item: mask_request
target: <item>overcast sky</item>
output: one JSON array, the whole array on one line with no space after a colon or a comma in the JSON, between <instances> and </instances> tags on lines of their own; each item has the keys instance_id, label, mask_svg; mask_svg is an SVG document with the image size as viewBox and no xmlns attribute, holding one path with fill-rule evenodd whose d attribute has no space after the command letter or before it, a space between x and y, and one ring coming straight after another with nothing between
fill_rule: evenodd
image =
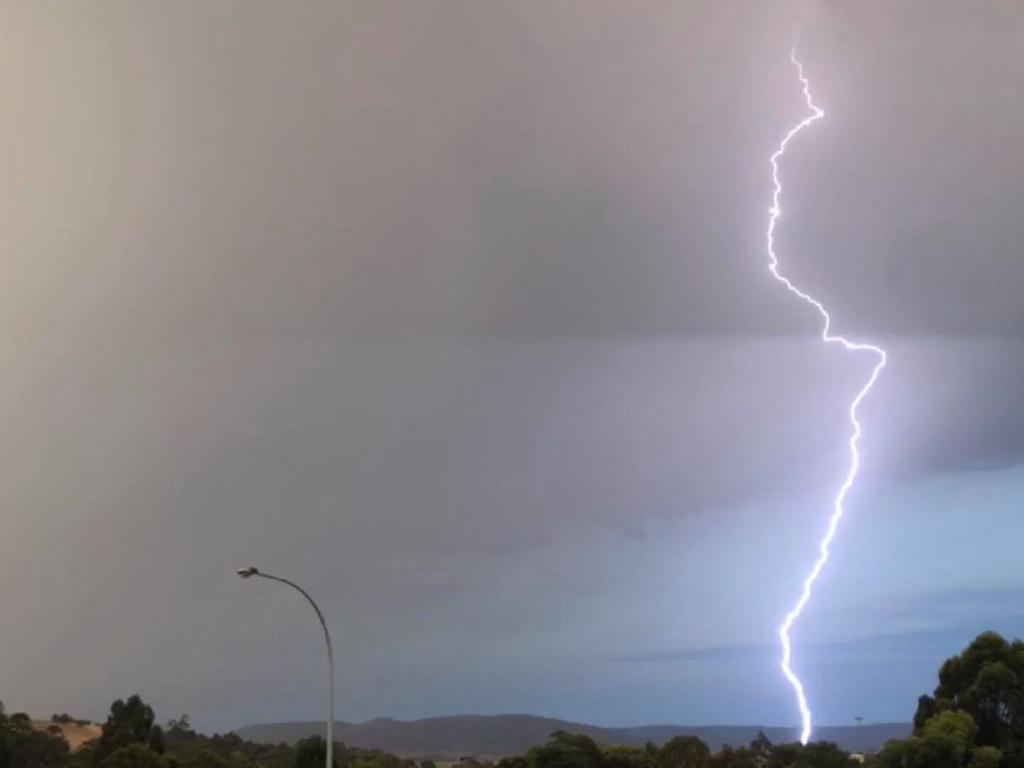
<instances>
[{"instance_id":1,"label":"overcast sky","mask_svg":"<svg viewBox=\"0 0 1024 768\"><path fill-rule=\"evenodd\" d=\"M321 601L335 635L339 719L523 712L615 725L658 722L796 724L792 694L778 670L774 628L795 597L844 469L845 408L870 362L820 345L816 316L770 280L762 244L771 189L768 155L803 109L787 54L795 38L825 116L786 155L778 248L784 271L828 303L839 331L885 344L891 363L864 407L863 471L828 569L794 642L818 723L908 719L940 662L984 628L1024 634L1020 541L1024 531L1024 151L1024 5L1018 2L761 3L547 0L78 2L25 0L0 6L0 638L0 698L12 709L101 718L112 699L139 691L166 718L187 711L204 730L321 715L322 640L307 605L279 585L238 581L233 570L249 563L300 581Z\"/></svg>"}]
</instances>

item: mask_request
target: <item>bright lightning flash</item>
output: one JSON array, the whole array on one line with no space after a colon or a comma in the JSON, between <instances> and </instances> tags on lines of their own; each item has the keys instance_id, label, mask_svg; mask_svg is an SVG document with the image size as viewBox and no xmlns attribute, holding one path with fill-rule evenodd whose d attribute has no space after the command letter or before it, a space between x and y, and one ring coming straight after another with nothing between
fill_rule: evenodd
<instances>
[{"instance_id":1,"label":"bright lightning flash","mask_svg":"<svg viewBox=\"0 0 1024 768\"><path fill-rule=\"evenodd\" d=\"M831 334L831 317L821 302L797 287L778 271L779 262L774 247L775 227L781 214L780 199L782 189L780 180L778 163L793 138L801 131L824 116L824 111L813 103L808 80L804 75L802 64L796 57L795 50L790 53L790 60L796 68L805 101L811 113L788 131L770 158L774 190L766 234L769 269L775 279L782 283L790 292L815 308L823 319L822 338L823 342L840 344L847 351L872 353L876 361L866 382L849 404L849 418L852 430L849 440L850 462L845 478L835 497L825 533L819 544L819 556L804 581L800 596L778 629L782 647L781 670L795 691L802 721L800 741L804 744L808 742L812 729L812 718L802 682L791 667L792 653L790 631L811 598L813 588L829 558L831 545L844 512L844 501L856 478L860 464L858 445L862 430L857 414L858 407L874 385L887 360L886 350L872 344L852 342L842 336Z\"/></svg>"}]
</instances>

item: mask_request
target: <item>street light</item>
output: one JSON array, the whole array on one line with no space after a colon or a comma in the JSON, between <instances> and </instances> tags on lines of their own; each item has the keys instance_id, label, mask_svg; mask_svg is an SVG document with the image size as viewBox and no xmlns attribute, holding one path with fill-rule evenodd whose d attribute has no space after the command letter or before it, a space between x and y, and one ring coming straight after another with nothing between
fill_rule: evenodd
<instances>
[{"instance_id":1,"label":"street light","mask_svg":"<svg viewBox=\"0 0 1024 768\"><path fill-rule=\"evenodd\" d=\"M237 571L237 575L244 579L250 578L255 576L283 583L293 588L303 595L315 611L323 630L326 643L328 667L328 708L326 724L326 768L333 768L333 740L332 735L334 716L334 689L333 650L329 630L323 614L314 600L304 589L288 579L261 572L256 567L246 567Z\"/></svg>"}]
</instances>

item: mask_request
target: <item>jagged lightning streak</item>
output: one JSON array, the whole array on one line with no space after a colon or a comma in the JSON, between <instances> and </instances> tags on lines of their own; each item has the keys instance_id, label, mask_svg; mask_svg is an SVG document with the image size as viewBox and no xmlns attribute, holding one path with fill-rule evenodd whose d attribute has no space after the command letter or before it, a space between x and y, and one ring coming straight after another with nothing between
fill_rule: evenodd
<instances>
[{"instance_id":1,"label":"jagged lightning streak","mask_svg":"<svg viewBox=\"0 0 1024 768\"><path fill-rule=\"evenodd\" d=\"M796 68L805 102L811 113L788 131L770 158L774 188L766 236L769 269L775 279L782 283L789 291L816 309L823 319L822 340L826 343L838 343L847 351L868 352L878 358L866 382L850 403L849 415L852 431L849 441L850 463L845 478L834 499L826 531L819 545L819 555L804 582L799 598L786 616L778 631L782 647L781 670L793 688L796 695L802 722L800 741L806 745L812 732L812 716L802 683L791 667L792 653L790 631L810 599L814 586L829 558L831 545L844 512L844 501L857 476L860 464L858 445L862 430L857 414L858 407L874 385L887 360L886 350L872 344L852 342L841 336L831 334L831 317L821 302L797 287L777 270L779 263L774 247L774 232L781 210L780 205L781 187L778 162L792 139L801 131L824 116L824 111L813 103L808 80L794 50L790 54L790 61Z\"/></svg>"}]
</instances>

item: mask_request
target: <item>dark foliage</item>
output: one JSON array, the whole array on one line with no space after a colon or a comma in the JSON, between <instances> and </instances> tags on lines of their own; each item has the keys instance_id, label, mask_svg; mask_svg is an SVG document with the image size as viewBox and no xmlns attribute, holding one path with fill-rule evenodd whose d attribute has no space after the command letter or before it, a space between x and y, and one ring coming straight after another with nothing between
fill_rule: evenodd
<instances>
[{"instance_id":1,"label":"dark foliage","mask_svg":"<svg viewBox=\"0 0 1024 768\"><path fill-rule=\"evenodd\" d=\"M134 695L125 700L118 699L111 706L110 713L102 728L102 734L96 747L93 757L96 764L101 764L116 751L132 745L150 745L155 716L152 708L143 702L138 695Z\"/></svg>"},{"instance_id":2,"label":"dark foliage","mask_svg":"<svg viewBox=\"0 0 1024 768\"><path fill-rule=\"evenodd\" d=\"M50 730L35 730L29 717L23 713L18 713L7 716L0 703L0 768L61 768L68 763L70 752L67 742L60 733L55 733Z\"/></svg>"},{"instance_id":3,"label":"dark foliage","mask_svg":"<svg viewBox=\"0 0 1024 768\"><path fill-rule=\"evenodd\" d=\"M1009 642L996 633L987 632L980 635L960 654L950 658L940 667L938 684L932 695L920 696L914 719L915 732L911 739L888 742L875 763L882 768L1024 768L1024 643L1018 640Z\"/></svg>"}]
</instances>

